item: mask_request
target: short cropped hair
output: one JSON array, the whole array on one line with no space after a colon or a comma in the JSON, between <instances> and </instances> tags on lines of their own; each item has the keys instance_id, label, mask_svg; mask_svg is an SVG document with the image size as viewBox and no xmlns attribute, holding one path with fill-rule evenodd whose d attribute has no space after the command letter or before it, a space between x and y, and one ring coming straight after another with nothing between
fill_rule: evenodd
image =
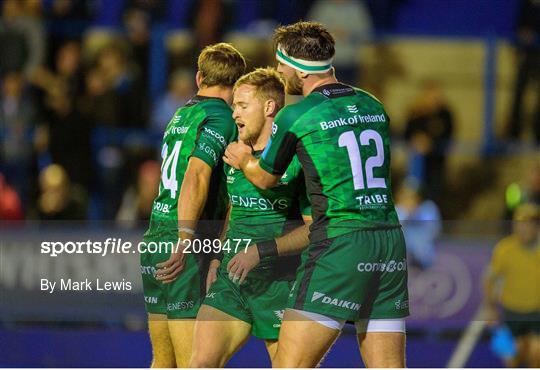
<instances>
[{"instance_id":1,"label":"short cropped hair","mask_svg":"<svg viewBox=\"0 0 540 370\"><path fill-rule=\"evenodd\" d=\"M285 98L284 83L279 73L273 68L268 67L266 68L258 68L251 72L241 77L235 84L233 90L234 91L242 85L247 85L254 86L256 90L255 96L263 100L267 100L270 99L275 101L279 108L283 108Z\"/></svg>"},{"instance_id":2,"label":"short cropped hair","mask_svg":"<svg viewBox=\"0 0 540 370\"><path fill-rule=\"evenodd\" d=\"M335 53L335 41L333 37L323 25L317 22L307 21L301 21L293 24L279 27L275 30L273 38L275 49L279 44L289 56L306 60L315 61L326 60L332 58Z\"/></svg>"},{"instance_id":3,"label":"short cropped hair","mask_svg":"<svg viewBox=\"0 0 540 370\"><path fill-rule=\"evenodd\" d=\"M202 84L207 87L220 85L221 86L232 87L237 80L245 73L246 65L245 59L239 51L230 44L226 43L217 43L219 44L210 45L204 48L198 58L198 69L203 75Z\"/></svg>"},{"instance_id":4,"label":"short cropped hair","mask_svg":"<svg viewBox=\"0 0 540 370\"><path fill-rule=\"evenodd\" d=\"M540 208L538 205L530 203L526 203L519 206L514 213L513 219L516 221L536 221L536 222L540 221Z\"/></svg>"}]
</instances>

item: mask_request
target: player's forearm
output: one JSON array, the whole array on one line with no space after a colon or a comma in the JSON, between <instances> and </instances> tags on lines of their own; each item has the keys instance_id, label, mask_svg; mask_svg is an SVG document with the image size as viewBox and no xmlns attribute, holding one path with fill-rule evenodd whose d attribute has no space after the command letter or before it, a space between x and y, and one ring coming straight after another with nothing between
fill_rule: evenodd
<instances>
[{"instance_id":1,"label":"player's forearm","mask_svg":"<svg viewBox=\"0 0 540 370\"><path fill-rule=\"evenodd\" d=\"M299 254L308 246L309 242L309 225L303 225L296 228L290 232L277 238L276 239L277 248L279 256L292 255Z\"/></svg>"},{"instance_id":2,"label":"player's forearm","mask_svg":"<svg viewBox=\"0 0 540 370\"><path fill-rule=\"evenodd\" d=\"M296 228L290 232L277 238L262 242L256 244L257 251L260 259L265 257L280 256L293 255L301 253L309 244L309 223Z\"/></svg>"},{"instance_id":3,"label":"player's forearm","mask_svg":"<svg viewBox=\"0 0 540 370\"><path fill-rule=\"evenodd\" d=\"M206 202L209 184L207 180L197 175L190 176L187 172L181 188L181 190L178 205L178 217L179 237L182 239L190 239L194 236L192 231L196 230L197 224L204 208Z\"/></svg>"},{"instance_id":4,"label":"player's forearm","mask_svg":"<svg viewBox=\"0 0 540 370\"><path fill-rule=\"evenodd\" d=\"M224 241L226 236L226 233L228 228L229 220L231 210L231 206L230 202L227 206L227 210L225 216L222 228L219 236L221 241Z\"/></svg>"},{"instance_id":5,"label":"player's forearm","mask_svg":"<svg viewBox=\"0 0 540 370\"><path fill-rule=\"evenodd\" d=\"M270 174L266 171L261 168L259 164L259 160L251 155L244 163L244 164L241 168L245 176L250 182L256 186L261 189L268 189L273 187L278 183L279 177L274 176Z\"/></svg>"}]
</instances>

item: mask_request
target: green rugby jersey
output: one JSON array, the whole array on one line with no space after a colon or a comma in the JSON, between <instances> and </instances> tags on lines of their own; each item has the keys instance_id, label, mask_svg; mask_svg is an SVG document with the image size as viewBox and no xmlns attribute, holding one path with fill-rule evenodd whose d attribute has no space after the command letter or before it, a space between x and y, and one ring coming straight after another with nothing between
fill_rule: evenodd
<instances>
[{"instance_id":1,"label":"green rugby jersey","mask_svg":"<svg viewBox=\"0 0 540 370\"><path fill-rule=\"evenodd\" d=\"M232 116L232 110L222 99L199 96L195 96L183 107L178 109L167 126L163 137L161 175L161 180L158 194L153 204L149 228L146 234L153 234L159 227L176 232L178 224L177 204L179 199L180 189L187 166L190 157L196 157L204 161L214 170L211 181L209 194L202 218L214 219L225 216L216 214L215 210L220 208L218 202L220 181L223 177L222 166L222 159L226 146L237 136L237 129Z\"/></svg>"},{"instance_id":2,"label":"green rugby jersey","mask_svg":"<svg viewBox=\"0 0 540 370\"><path fill-rule=\"evenodd\" d=\"M316 89L301 101L283 108L276 117L272 130L271 140L261 158L260 166L271 174L281 174L296 154L301 162L306 180L307 191L313 207L313 221L310 238L313 242L342 235L359 229L396 227L400 224L393 204L390 176L390 144L389 119L381 102L366 92L343 84L336 83L322 86Z\"/></svg>"},{"instance_id":3,"label":"green rugby jersey","mask_svg":"<svg viewBox=\"0 0 540 370\"><path fill-rule=\"evenodd\" d=\"M224 251L223 261L221 265L224 269L234 255L245 251L246 243L242 242L236 251L234 239L252 239L252 244L273 239L282 235L303 224L301 220L301 215L311 215L311 208L305 190L305 184L301 166L298 158L293 157L276 187L266 190L259 189L246 179L243 172L225 164L224 169L226 175L228 197L231 208L226 236L230 243ZM294 274L298 260L297 256L292 258L284 257L276 258L268 257L262 260L249 276L267 276L269 272L278 275L286 274L286 269L291 266ZM261 152L254 152L255 157L260 156Z\"/></svg>"}]
</instances>

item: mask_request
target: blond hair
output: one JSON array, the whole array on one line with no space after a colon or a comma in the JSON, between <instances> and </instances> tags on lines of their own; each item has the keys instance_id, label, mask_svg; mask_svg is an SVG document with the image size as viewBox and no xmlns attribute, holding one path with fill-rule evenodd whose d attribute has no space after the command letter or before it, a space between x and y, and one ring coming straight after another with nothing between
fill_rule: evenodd
<instances>
[{"instance_id":1,"label":"blond hair","mask_svg":"<svg viewBox=\"0 0 540 370\"><path fill-rule=\"evenodd\" d=\"M271 99L271 100L275 101L279 108L283 108L285 98L284 83L279 73L274 68L269 67L265 68L258 68L251 72L241 77L235 84L233 90L234 91L242 85L247 85L254 86L256 90L255 96L264 101Z\"/></svg>"},{"instance_id":2,"label":"blond hair","mask_svg":"<svg viewBox=\"0 0 540 370\"><path fill-rule=\"evenodd\" d=\"M198 59L198 69L203 75L202 84L207 87L215 86L219 85L229 87L233 86L237 79L245 73L246 65L245 59L239 51L230 44L226 43L219 43L212 45L206 46L202 51Z\"/></svg>"}]
</instances>

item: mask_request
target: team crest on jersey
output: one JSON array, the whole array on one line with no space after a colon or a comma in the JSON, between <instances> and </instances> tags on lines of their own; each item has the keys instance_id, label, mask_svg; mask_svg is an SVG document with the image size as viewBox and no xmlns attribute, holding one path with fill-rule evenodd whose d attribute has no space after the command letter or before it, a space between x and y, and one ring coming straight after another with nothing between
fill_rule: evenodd
<instances>
[{"instance_id":1,"label":"team crest on jersey","mask_svg":"<svg viewBox=\"0 0 540 370\"><path fill-rule=\"evenodd\" d=\"M274 311L274 313L278 318L280 321L283 320L284 312L284 310L278 310Z\"/></svg>"},{"instance_id":2,"label":"team crest on jersey","mask_svg":"<svg viewBox=\"0 0 540 370\"><path fill-rule=\"evenodd\" d=\"M232 175L234 175L236 171L234 167L231 167L227 172L227 184L233 184L235 181L235 177Z\"/></svg>"},{"instance_id":3,"label":"team crest on jersey","mask_svg":"<svg viewBox=\"0 0 540 370\"><path fill-rule=\"evenodd\" d=\"M356 105L347 105L347 110L351 113L358 113L358 109Z\"/></svg>"},{"instance_id":4,"label":"team crest on jersey","mask_svg":"<svg viewBox=\"0 0 540 370\"><path fill-rule=\"evenodd\" d=\"M288 176L287 172L285 172L280 179L278 183L278 184L283 185L287 185L289 183Z\"/></svg>"}]
</instances>

